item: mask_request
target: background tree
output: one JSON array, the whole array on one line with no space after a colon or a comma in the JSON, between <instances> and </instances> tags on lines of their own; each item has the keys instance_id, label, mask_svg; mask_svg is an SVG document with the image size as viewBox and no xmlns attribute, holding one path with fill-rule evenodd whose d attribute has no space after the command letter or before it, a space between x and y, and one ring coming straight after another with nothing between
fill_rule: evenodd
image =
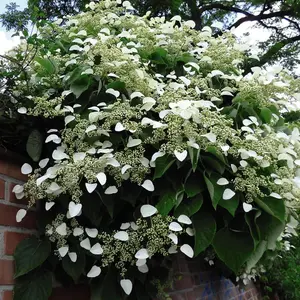
<instances>
[{"instance_id":1,"label":"background tree","mask_svg":"<svg viewBox=\"0 0 300 300\"><path fill-rule=\"evenodd\" d=\"M260 61L251 63L259 66L279 60L288 68L293 69L299 63L300 43L300 0L252 0L244 1L234 0L230 1L226 0L217 1L207 0L131 0L131 2L141 15L148 11L152 11L152 16L164 16L168 18L172 15L179 14L185 19L190 19L195 21L197 29L212 25L215 21L222 23L222 30L228 30L238 27L245 23L250 23L256 26L270 30L271 35L268 40L260 43L260 47L262 52ZM8 29L23 30L28 24L30 19L33 21L38 19L51 20L65 16L75 14L84 9L89 0L28 0L28 7L22 11L19 11L15 3L8 4L6 13L0 15L0 19L3 25ZM221 34L217 30L215 34Z\"/></svg>"}]
</instances>

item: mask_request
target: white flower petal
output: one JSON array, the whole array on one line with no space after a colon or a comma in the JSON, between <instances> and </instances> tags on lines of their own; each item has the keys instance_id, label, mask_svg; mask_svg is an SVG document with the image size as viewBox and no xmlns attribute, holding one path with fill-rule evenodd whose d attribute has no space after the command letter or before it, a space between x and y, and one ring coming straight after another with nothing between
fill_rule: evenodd
<instances>
[{"instance_id":1,"label":"white flower petal","mask_svg":"<svg viewBox=\"0 0 300 300\"><path fill-rule=\"evenodd\" d=\"M208 133L200 136L206 137L209 141L214 143L215 141L216 143L216 135L210 132L211 133Z\"/></svg>"},{"instance_id":2,"label":"white flower petal","mask_svg":"<svg viewBox=\"0 0 300 300\"><path fill-rule=\"evenodd\" d=\"M235 192L228 188L226 189L225 190L223 194L223 200L228 200L232 198L235 194Z\"/></svg>"},{"instance_id":3,"label":"white flower petal","mask_svg":"<svg viewBox=\"0 0 300 300\"><path fill-rule=\"evenodd\" d=\"M136 262L136 266L138 267L146 264L147 260L148 259L138 259Z\"/></svg>"},{"instance_id":4,"label":"white flower petal","mask_svg":"<svg viewBox=\"0 0 300 300\"><path fill-rule=\"evenodd\" d=\"M51 201L53 202L47 202L45 203L45 207L46 211L49 211L55 204L55 202Z\"/></svg>"},{"instance_id":5,"label":"white flower petal","mask_svg":"<svg viewBox=\"0 0 300 300\"><path fill-rule=\"evenodd\" d=\"M66 223L64 223L60 224L56 229L56 231L59 235L63 236L66 236L67 234L67 228Z\"/></svg>"},{"instance_id":6,"label":"white flower petal","mask_svg":"<svg viewBox=\"0 0 300 300\"><path fill-rule=\"evenodd\" d=\"M136 230L140 229L139 228L136 224L135 222L131 222L130 225L132 229L136 231Z\"/></svg>"},{"instance_id":7,"label":"white flower petal","mask_svg":"<svg viewBox=\"0 0 300 300\"><path fill-rule=\"evenodd\" d=\"M194 252L191 246L187 244L185 244L180 247L180 251L190 258L193 258L194 254Z\"/></svg>"},{"instance_id":8,"label":"white flower petal","mask_svg":"<svg viewBox=\"0 0 300 300\"><path fill-rule=\"evenodd\" d=\"M74 228L73 233L73 234L75 237L78 236L82 235L84 232L85 231L81 228Z\"/></svg>"},{"instance_id":9,"label":"white flower petal","mask_svg":"<svg viewBox=\"0 0 300 300\"><path fill-rule=\"evenodd\" d=\"M39 163L40 168L42 168L46 167L47 163L48 165L49 159L50 158L44 158L46 159L42 159Z\"/></svg>"},{"instance_id":10,"label":"white flower petal","mask_svg":"<svg viewBox=\"0 0 300 300\"><path fill-rule=\"evenodd\" d=\"M125 127L119 122L118 122L115 127L115 131L118 132L124 131L125 129Z\"/></svg>"},{"instance_id":11,"label":"white flower petal","mask_svg":"<svg viewBox=\"0 0 300 300\"><path fill-rule=\"evenodd\" d=\"M72 201L69 203L68 210L70 217L71 218L75 217L79 215L82 209L82 204L76 204L76 203Z\"/></svg>"},{"instance_id":12,"label":"white flower petal","mask_svg":"<svg viewBox=\"0 0 300 300\"><path fill-rule=\"evenodd\" d=\"M169 255L170 254L174 254L178 252L177 250L177 246L176 245L172 245L168 250Z\"/></svg>"},{"instance_id":13,"label":"white flower petal","mask_svg":"<svg viewBox=\"0 0 300 300\"><path fill-rule=\"evenodd\" d=\"M141 214L144 218L149 217L157 213L158 211L154 206L147 204L145 205L143 205L140 210Z\"/></svg>"},{"instance_id":14,"label":"white flower petal","mask_svg":"<svg viewBox=\"0 0 300 300\"><path fill-rule=\"evenodd\" d=\"M59 160L68 159L69 157L68 155L61 150L54 150L52 154L52 158L55 160Z\"/></svg>"},{"instance_id":15,"label":"white flower petal","mask_svg":"<svg viewBox=\"0 0 300 300\"><path fill-rule=\"evenodd\" d=\"M61 142L61 138L55 134L52 134L50 135L46 138L45 143L53 142L57 144L59 144Z\"/></svg>"},{"instance_id":16,"label":"white flower petal","mask_svg":"<svg viewBox=\"0 0 300 300\"><path fill-rule=\"evenodd\" d=\"M73 252L69 252L68 255L71 261L75 263L77 260L77 253Z\"/></svg>"},{"instance_id":17,"label":"white flower petal","mask_svg":"<svg viewBox=\"0 0 300 300\"><path fill-rule=\"evenodd\" d=\"M173 243L177 245L178 243L178 239L177 235L173 234L175 233L171 233L167 236L173 241Z\"/></svg>"},{"instance_id":18,"label":"white flower petal","mask_svg":"<svg viewBox=\"0 0 300 300\"><path fill-rule=\"evenodd\" d=\"M272 192L270 195L270 197L272 197L278 199L282 199L282 197L277 193Z\"/></svg>"},{"instance_id":19,"label":"white flower petal","mask_svg":"<svg viewBox=\"0 0 300 300\"><path fill-rule=\"evenodd\" d=\"M126 279L122 279L120 282L120 284L125 293L125 294L130 295L132 291L133 285L131 281L132 280ZM124 3L123 4L124 6Z\"/></svg>"},{"instance_id":20,"label":"white flower petal","mask_svg":"<svg viewBox=\"0 0 300 300\"><path fill-rule=\"evenodd\" d=\"M189 225L193 223L192 222L190 218L188 216L184 215L180 215L177 220L179 221L177 222L181 222L180 223Z\"/></svg>"},{"instance_id":21,"label":"white flower petal","mask_svg":"<svg viewBox=\"0 0 300 300\"><path fill-rule=\"evenodd\" d=\"M95 255L101 255L103 253L103 249L99 243L96 243L90 250L91 253Z\"/></svg>"},{"instance_id":22,"label":"white flower petal","mask_svg":"<svg viewBox=\"0 0 300 300\"><path fill-rule=\"evenodd\" d=\"M135 147L141 144L143 142L139 139L134 139L130 136L128 140L127 146L128 148Z\"/></svg>"},{"instance_id":23,"label":"white flower petal","mask_svg":"<svg viewBox=\"0 0 300 300\"><path fill-rule=\"evenodd\" d=\"M26 114L27 112L27 108L23 107L19 107L21 108L18 108L17 112L18 110L18 113L22 114Z\"/></svg>"},{"instance_id":24,"label":"white flower petal","mask_svg":"<svg viewBox=\"0 0 300 300\"><path fill-rule=\"evenodd\" d=\"M141 93L139 92L133 92L130 96L130 98L131 100L137 97L141 98L145 96Z\"/></svg>"},{"instance_id":25,"label":"white flower petal","mask_svg":"<svg viewBox=\"0 0 300 300\"><path fill-rule=\"evenodd\" d=\"M188 154L186 150L182 151L184 152L180 152L176 150L175 149L174 153L176 157L180 162L184 161L187 156L187 154Z\"/></svg>"},{"instance_id":26,"label":"white flower petal","mask_svg":"<svg viewBox=\"0 0 300 300\"><path fill-rule=\"evenodd\" d=\"M73 160L76 164L76 162L84 160L86 156L86 153L82 152L77 152L79 153L74 153L73 156Z\"/></svg>"},{"instance_id":27,"label":"white flower petal","mask_svg":"<svg viewBox=\"0 0 300 300\"><path fill-rule=\"evenodd\" d=\"M234 174L235 173L236 173L238 169L237 169L236 165L232 164L231 163L231 168Z\"/></svg>"},{"instance_id":28,"label":"white flower petal","mask_svg":"<svg viewBox=\"0 0 300 300\"><path fill-rule=\"evenodd\" d=\"M195 234L194 229L193 229L189 227L187 228L186 229L186 233L190 236L194 236Z\"/></svg>"},{"instance_id":29,"label":"white flower petal","mask_svg":"<svg viewBox=\"0 0 300 300\"><path fill-rule=\"evenodd\" d=\"M220 178L217 182L217 184L223 186L221 185L225 185L229 184L229 182L226 178Z\"/></svg>"},{"instance_id":30,"label":"white flower petal","mask_svg":"<svg viewBox=\"0 0 300 300\"><path fill-rule=\"evenodd\" d=\"M88 192L88 193L92 193L97 187L98 184L96 183L91 183L93 184L87 183L85 183L86 188Z\"/></svg>"},{"instance_id":31,"label":"white flower petal","mask_svg":"<svg viewBox=\"0 0 300 300\"><path fill-rule=\"evenodd\" d=\"M85 249L88 250L92 249L91 248L91 246L89 238L87 238L85 239L80 242L80 246Z\"/></svg>"},{"instance_id":32,"label":"white flower petal","mask_svg":"<svg viewBox=\"0 0 300 300\"><path fill-rule=\"evenodd\" d=\"M97 126L93 124L93 125L88 126L86 130L84 131L87 133L88 133L97 129Z\"/></svg>"},{"instance_id":33,"label":"white flower petal","mask_svg":"<svg viewBox=\"0 0 300 300\"><path fill-rule=\"evenodd\" d=\"M74 119L75 121L75 116L69 115L65 117L65 125L66 125L73 121Z\"/></svg>"},{"instance_id":34,"label":"white flower petal","mask_svg":"<svg viewBox=\"0 0 300 300\"><path fill-rule=\"evenodd\" d=\"M252 205L245 202L243 204L243 208L245 212L248 212L252 210L253 208L253 206Z\"/></svg>"},{"instance_id":35,"label":"white flower petal","mask_svg":"<svg viewBox=\"0 0 300 300\"><path fill-rule=\"evenodd\" d=\"M105 185L106 181L107 181L107 177L105 173L101 172L97 174L96 177L99 182L102 186Z\"/></svg>"},{"instance_id":36,"label":"white flower petal","mask_svg":"<svg viewBox=\"0 0 300 300\"><path fill-rule=\"evenodd\" d=\"M149 254L147 250L148 249L143 249L145 248L141 249L135 254L135 258L140 259L145 259L149 258Z\"/></svg>"},{"instance_id":37,"label":"white flower petal","mask_svg":"<svg viewBox=\"0 0 300 300\"><path fill-rule=\"evenodd\" d=\"M116 186L109 186L105 191L104 193L108 195L114 194L118 193L118 190Z\"/></svg>"},{"instance_id":38,"label":"white flower petal","mask_svg":"<svg viewBox=\"0 0 300 300\"><path fill-rule=\"evenodd\" d=\"M114 236L115 239L123 241L127 241L129 240L129 236L127 232L125 231L121 231L117 232Z\"/></svg>"},{"instance_id":39,"label":"white flower petal","mask_svg":"<svg viewBox=\"0 0 300 300\"><path fill-rule=\"evenodd\" d=\"M106 90L106 93L110 94L116 97L117 99L120 95L120 92L116 90L110 88Z\"/></svg>"},{"instance_id":40,"label":"white flower petal","mask_svg":"<svg viewBox=\"0 0 300 300\"><path fill-rule=\"evenodd\" d=\"M142 273L148 273L149 269L147 265L148 264L145 264L141 266L138 266L138 270Z\"/></svg>"},{"instance_id":41,"label":"white flower petal","mask_svg":"<svg viewBox=\"0 0 300 300\"><path fill-rule=\"evenodd\" d=\"M21 173L25 175L27 175L33 172L31 171L33 170L31 166L32 165L30 165L27 163L26 163L22 165L21 169Z\"/></svg>"},{"instance_id":42,"label":"white flower petal","mask_svg":"<svg viewBox=\"0 0 300 300\"><path fill-rule=\"evenodd\" d=\"M85 228L85 231L89 237L94 238L96 238L98 234L98 230L94 228L95 229Z\"/></svg>"},{"instance_id":43,"label":"white flower petal","mask_svg":"<svg viewBox=\"0 0 300 300\"><path fill-rule=\"evenodd\" d=\"M12 192L17 193L22 193L24 191L24 187L21 185L15 185L13 189L12 188Z\"/></svg>"},{"instance_id":44,"label":"white flower petal","mask_svg":"<svg viewBox=\"0 0 300 300\"><path fill-rule=\"evenodd\" d=\"M169 226L169 229L176 232L184 230L183 229L182 227L179 223L175 222L171 222Z\"/></svg>"},{"instance_id":45,"label":"white flower petal","mask_svg":"<svg viewBox=\"0 0 300 300\"><path fill-rule=\"evenodd\" d=\"M93 266L89 272L88 271L87 277L92 278L98 277L101 273L101 268L97 266Z\"/></svg>"},{"instance_id":46,"label":"white flower petal","mask_svg":"<svg viewBox=\"0 0 300 300\"><path fill-rule=\"evenodd\" d=\"M148 191L153 192L155 189L152 181L147 179L148 180L145 180L143 184L141 186Z\"/></svg>"},{"instance_id":47,"label":"white flower petal","mask_svg":"<svg viewBox=\"0 0 300 300\"><path fill-rule=\"evenodd\" d=\"M18 223L22 221L25 216L26 216L27 212L25 209L21 209L17 212L16 216L16 220Z\"/></svg>"},{"instance_id":48,"label":"white flower petal","mask_svg":"<svg viewBox=\"0 0 300 300\"><path fill-rule=\"evenodd\" d=\"M128 169L133 168L129 165L126 165L122 167L121 172L122 175L125 174Z\"/></svg>"},{"instance_id":49,"label":"white flower petal","mask_svg":"<svg viewBox=\"0 0 300 300\"><path fill-rule=\"evenodd\" d=\"M68 252L69 248L69 246L65 246L60 248L59 247L58 251L60 255L62 258L65 257Z\"/></svg>"},{"instance_id":50,"label":"white flower petal","mask_svg":"<svg viewBox=\"0 0 300 300\"><path fill-rule=\"evenodd\" d=\"M122 223L120 227L121 230L125 230L129 228L130 228L130 223L129 222L127 223Z\"/></svg>"}]
</instances>

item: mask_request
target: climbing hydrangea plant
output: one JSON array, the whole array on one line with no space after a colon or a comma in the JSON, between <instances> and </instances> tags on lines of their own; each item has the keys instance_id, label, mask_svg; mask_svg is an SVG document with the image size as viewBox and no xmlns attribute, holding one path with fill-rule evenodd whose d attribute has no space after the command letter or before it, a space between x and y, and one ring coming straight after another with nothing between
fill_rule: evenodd
<instances>
[{"instance_id":1,"label":"climbing hydrangea plant","mask_svg":"<svg viewBox=\"0 0 300 300\"><path fill-rule=\"evenodd\" d=\"M25 197L29 200L28 209L36 206L38 210L40 239L34 238L23 241L16 250L16 299L23 299L20 294L29 293L31 299L48 299L51 289L53 274L64 283L87 281L91 283L93 294L100 299L122 299L126 294L132 299L150 299L155 296L155 287L151 283L166 274L167 256L180 251L191 258L207 251L211 255L210 264L217 260L242 279L251 278L261 270L263 259L287 241L281 237L289 229L291 234L298 223L293 216L300 197L300 133L297 127L285 119L299 98L299 82L277 65L268 69L252 68L251 74L243 75L244 61L257 59L245 45L241 44L229 32L215 38L208 26L197 32L193 21L183 21L178 15L168 21L161 17L137 16L128 1L105 0L97 4L91 2L84 13L40 27L35 58L26 68L27 76L20 76L11 95L17 102L19 114L39 118L41 126L31 133L26 147L33 162L22 165L22 174L28 174L28 181L24 186L18 185L13 189L18 199ZM44 287L43 294L32 286L28 289L28 279ZM16 216L18 222L26 217L26 209L21 209ZM27 46L22 44L14 53L24 52Z\"/></svg>"}]
</instances>

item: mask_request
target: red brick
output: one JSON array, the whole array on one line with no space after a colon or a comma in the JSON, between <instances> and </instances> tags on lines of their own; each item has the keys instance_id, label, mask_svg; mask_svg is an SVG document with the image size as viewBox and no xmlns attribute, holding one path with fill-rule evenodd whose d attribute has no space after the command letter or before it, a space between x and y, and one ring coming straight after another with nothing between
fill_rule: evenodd
<instances>
[{"instance_id":1,"label":"red brick","mask_svg":"<svg viewBox=\"0 0 300 300\"><path fill-rule=\"evenodd\" d=\"M5 197L5 181L4 181L0 179L0 199L4 199Z\"/></svg>"},{"instance_id":2,"label":"red brick","mask_svg":"<svg viewBox=\"0 0 300 300\"><path fill-rule=\"evenodd\" d=\"M13 278L14 274L14 261L12 260L0 260L0 285L12 285L14 282Z\"/></svg>"},{"instance_id":3,"label":"red brick","mask_svg":"<svg viewBox=\"0 0 300 300\"><path fill-rule=\"evenodd\" d=\"M30 236L29 234L20 233L12 232L5 232L4 235L4 254L9 255L13 255L14 252L16 247L21 241Z\"/></svg>"},{"instance_id":4,"label":"red brick","mask_svg":"<svg viewBox=\"0 0 300 300\"><path fill-rule=\"evenodd\" d=\"M2 299L5 300L13 300L13 292L11 291L4 291L2 295Z\"/></svg>"},{"instance_id":5,"label":"red brick","mask_svg":"<svg viewBox=\"0 0 300 300\"><path fill-rule=\"evenodd\" d=\"M11 206L3 204L0 204L0 225L12 226L17 227L21 227L31 229L35 229L36 225L35 212L29 211L22 221L22 222L18 223L16 220L16 215L19 209L18 207Z\"/></svg>"},{"instance_id":6,"label":"red brick","mask_svg":"<svg viewBox=\"0 0 300 300\"><path fill-rule=\"evenodd\" d=\"M20 170L21 168L19 165L13 164L0 160L0 174L6 175L15 179L21 180L22 181L26 181L28 177L27 175L23 175Z\"/></svg>"},{"instance_id":7,"label":"red brick","mask_svg":"<svg viewBox=\"0 0 300 300\"><path fill-rule=\"evenodd\" d=\"M12 183L10 183L9 188L9 201L13 203L26 205L28 204L28 200L25 198L21 199L17 199L14 192L12 191L13 189L16 184Z\"/></svg>"},{"instance_id":8,"label":"red brick","mask_svg":"<svg viewBox=\"0 0 300 300\"><path fill-rule=\"evenodd\" d=\"M77 286L73 286L69 288L62 288L62 287L54 289L52 294L49 300L86 300L90 299L90 291L88 286L79 285Z\"/></svg>"}]
</instances>

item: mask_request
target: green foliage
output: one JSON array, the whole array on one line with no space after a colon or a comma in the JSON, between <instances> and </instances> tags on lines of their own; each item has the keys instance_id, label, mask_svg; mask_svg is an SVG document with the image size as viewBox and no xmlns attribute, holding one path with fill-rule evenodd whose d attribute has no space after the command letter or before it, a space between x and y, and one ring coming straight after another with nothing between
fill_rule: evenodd
<instances>
[{"instance_id":1,"label":"green foliage","mask_svg":"<svg viewBox=\"0 0 300 300\"><path fill-rule=\"evenodd\" d=\"M300 192L297 169L300 155L300 131L285 121L282 111L290 104L282 99L294 97L300 83L278 67L269 72L257 68L247 78L243 77L243 62L249 55L230 33L217 37L207 28L199 32L193 29L194 23L180 20L168 21L130 15L115 1L88 4L91 10L63 22L43 23L36 38L26 37L28 47L18 47L13 54L19 59L25 59L26 69L11 58L2 69L13 70L13 74L5 74L8 83L3 93L7 99L16 98L15 115L33 123L39 131L30 132L26 148L32 160L33 170L26 184L16 188L16 195L29 197L31 205L37 204L41 239L33 238L21 243L15 253L16 277L21 279L42 269L51 270L55 277L68 284L72 282L89 282L93 287L93 299L106 299L108 292L113 299L124 298L124 292L130 294L130 299L155 298L157 291L151 281L167 277L167 256L179 250L191 257L212 252L215 260L225 268L227 273L241 276L256 267L280 247L278 239L283 233L295 206ZM186 9L184 0L165 4L182 13ZM193 5L191 13L196 11Z\"/></svg>"},{"instance_id":2,"label":"green foliage","mask_svg":"<svg viewBox=\"0 0 300 300\"><path fill-rule=\"evenodd\" d=\"M51 294L53 281L52 280L52 274L50 271L43 269L39 269L23 276L17 279L14 288L14 300L30 300L34 299L41 300L48 300Z\"/></svg>"},{"instance_id":3,"label":"green foliage","mask_svg":"<svg viewBox=\"0 0 300 300\"><path fill-rule=\"evenodd\" d=\"M15 273L15 279L23 275L28 273L33 270L42 265L49 256L51 249L51 245L49 241L45 240L40 240L35 237L30 237L30 238L23 240L17 247L15 251L14 256L16 266Z\"/></svg>"},{"instance_id":4,"label":"green foliage","mask_svg":"<svg viewBox=\"0 0 300 300\"><path fill-rule=\"evenodd\" d=\"M292 238L291 243L295 248L290 249L292 250L280 252L280 257L275 258L272 262L270 267L270 271L266 273L262 276L260 281L262 286L262 290L265 295L269 295L271 300L275 293L279 296L279 299L286 300L295 300L299 299L300 295L300 280L299 282L300 274L299 260L300 258L300 241L298 236Z\"/></svg>"}]
</instances>

